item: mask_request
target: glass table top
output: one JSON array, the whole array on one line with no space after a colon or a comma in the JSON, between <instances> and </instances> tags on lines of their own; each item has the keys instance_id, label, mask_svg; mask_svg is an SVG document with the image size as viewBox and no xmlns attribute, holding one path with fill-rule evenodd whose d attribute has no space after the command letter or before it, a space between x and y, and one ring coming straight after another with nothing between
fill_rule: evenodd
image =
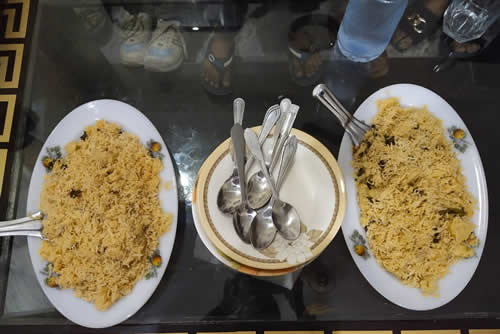
<instances>
[{"instance_id":1,"label":"glass table top","mask_svg":"<svg viewBox=\"0 0 500 334\"><path fill-rule=\"evenodd\" d=\"M25 40L24 76L20 105L23 113L17 125L17 147L14 162L5 177L9 179L10 202L5 215L9 218L25 216L28 187L32 171L41 147L52 130L61 119L80 104L97 99L114 99L128 103L144 113L158 129L168 146L178 174L179 214L175 245L166 273L151 298L126 324L146 324L243 320L247 321L296 320L352 321L359 320L409 320L499 318L500 314L500 290L497 282L500 275L500 238L499 213L494 195L500 186L500 179L496 173L500 165L496 143L500 142L497 126L500 122L498 95L500 89L499 40L493 40L479 56L450 63L439 25L421 41L403 49L393 40L382 56L369 63L353 63L343 57L333 44L347 1L252 1L240 2L216 1L31 1L29 38ZM325 82L352 112L374 91L394 83L414 83L431 89L450 103L467 125L474 138L484 165L489 192L489 230L482 258L474 276L465 289L450 303L436 310L420 312L407 310L391 303L374 290L356 267L340 232L319 257L296 274L274 280L254 278L234 271L218 261L207 249L196 232L191 211L192 190L199 168L211 152L228 137L232 121L232 100L239 96L246 100L245 126L259 125L267 108L286 96L302 107L294 127L313 135L336 156L344 131L335 119L311 97L313 83ZM2 240L0 271L5 279L0 291L0 303L3 307L0 324L25 325L50 325L71 323L57 312L41 290L33 271L25 236ZM176 20L182 41L177 36L176 45L186 45L179 62L138 64L131 51L123 48L123 20L140 13L146 13L157 29L162 23ZM314 63L298 64L288 49L310 41L290 32L291 24L310 14L330 16L333 24L313 28L306 34L321 46ZM216 57L226 62L233 56L226 72L217 72L207 60L210 47ZM442 71L433 71L435 65L447 62ZM232 92L226 95L215 95L227 88ZM317 75L321 77L312 83L305 80ZM177 69L160 72L154 70L164 70L176 65Z\"/></svg>"}]
</instances>

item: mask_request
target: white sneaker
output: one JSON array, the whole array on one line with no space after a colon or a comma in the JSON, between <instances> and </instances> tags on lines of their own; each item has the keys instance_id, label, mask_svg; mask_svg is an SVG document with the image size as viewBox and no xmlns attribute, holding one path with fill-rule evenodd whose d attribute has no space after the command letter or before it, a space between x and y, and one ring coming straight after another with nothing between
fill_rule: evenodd
<instances>
[{"instance_id":1,"label":"white sneaker","mask_svg":"<svg viewBox=\"0 0 500 334\"><path fill-rule=\"evenodd\" d=\"M183 37L179 29L180 22L176 21L167 21L160 18L157 23L157 27L153 33L151 40L144 59L144 65L147 70L163 72L173 71L179 67L187 56L187 48Z\"/></svg>"},{"instance_id":2,"label":"white sneaker","mask_svg":"<svg viewBox=\"0 0 500 334\"><path fill-rule=\"evenodd\" d=\"M120 59L123 64L131 66L142 66L144 63L144 56L151 37L152 25L152 19L147 13L140 13L137 15L131 15L123 24L121 28L121 34L123 39L125 40L120 47Z\"/></svg>"}]
</instances>

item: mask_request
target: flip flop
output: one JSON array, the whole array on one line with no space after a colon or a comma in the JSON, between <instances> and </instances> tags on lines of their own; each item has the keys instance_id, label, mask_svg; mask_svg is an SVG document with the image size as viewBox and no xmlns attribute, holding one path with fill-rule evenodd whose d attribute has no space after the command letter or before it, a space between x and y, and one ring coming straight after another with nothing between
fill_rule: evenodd
<instances>
[{"instance_id":1,"label":"flip flop","mask_svg":"<svg viewBox=\"0 0 500 334\"><path fill-rule=\"evenodd\" d=\"M442 20L442 16L437 16L432 12L421 2L417 2L406 9L393 37L391 41L391 45L400 52L403 52L427 38L435 33L441 24ZM406 38L410 38L411 41L407 43L403 42ZM400 37L403 32L405 34Z\"/></svg>"},{"instance_id":2,"label":"flip flop","mask_svg":"<svg viewBox=\"0 0 500 334\"><path fill-rule=\"evenodd\" d=\"M451 44L455 41L453 39L443 34L440 40L440 45L439 49L441 54L445 54L445 56L440 59L437 64L433 67L433 71L437 73L442 72L451 68L455 65L457 61L461 60L465 60L476 57L481 54L491 41L486 40L483 38L481 38L467 42L468 43L476 43L479 47L477 51L471 52L464 51L464 52L454 50Z\"/></svg>"},{"instance_id":3,"label":"flip flop","mask_svg":"<svg viewBox=\"0 0 500 334\"><path fill-rule=\"evenodd\" d=\"M319 66L317 70L313 72L312 76L307 76L304 69L307 62L317 51L314 52L297 50L289 46L288 48L289 58L289 69L290 75L293 81L298 85L304 87L313 85L319 82L321 78L322 74L323 63ZM303 76L299 77L296 70L296 64L294 60L298 61L303 70Z\"/></svg>"},{"instance_id":4,"label":"flip flop","mask_svg":"<svg viewBox=\"0 0 500 334\"><path fill-rule=\"evenodd\" d=\"M212 49L212 38L208 45L207 51L206 58L210 63L214 67L218 73L221 80L221 86L216 88L208 83L204 77L206 71L202 70L201 77L201 82L203 86L209 93L220 96L227 95L232 93L232 81L230 86L226 87L222 86L222 78L224 78L225 72L228 67L232 66L234 55L234 43L229 54L226 58L218 59L208 50Z\"/></svg>"},{"instance_id":5,"label":"flip flop","mask_svg":"<svg viewBox=\"0 0 500 334\"><path fill-rule=\"evenodd\" d=\"M310 14L298 18L291 23L288 34L288 41L289 71L292 81L298 85L303 87L313 85L319 82L322 76L323 62L311 76L307 76L304 71L304 75L300 77L297 76L296 65L295 60L299 62L300 66L304 69L306 64L311 56L322 51L327 50L333 47L337 34L339 25L332 16L321 14ZM314 36L309 36L308 39L310 46L305 49L298 49L290 46L295 34L306 26L319 26L326 30L327 38L318 38ZM307 30L303 32L307 34Z\"/></svg>"}]
</instances>

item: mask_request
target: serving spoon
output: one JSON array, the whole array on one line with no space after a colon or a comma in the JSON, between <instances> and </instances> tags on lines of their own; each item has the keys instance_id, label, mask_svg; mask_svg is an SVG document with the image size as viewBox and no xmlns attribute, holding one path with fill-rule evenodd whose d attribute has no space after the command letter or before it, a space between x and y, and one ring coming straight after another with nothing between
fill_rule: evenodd
<instances>
[{"instance_id":1,"label":"serving spoon","mask_svg":"<svg viewBox=\"0 0 500 334\"><path fill-rule=\"evenodd\" d=\"M312 94L314 98L318 99L326 108L334 114L350 137L354 145L359 147L367 131L371 130L371 126L353 116L340 102L335 96L331 90L329 90L327 86L323 84L318 84L313 90Z\"/></svg>"}]
</instances>

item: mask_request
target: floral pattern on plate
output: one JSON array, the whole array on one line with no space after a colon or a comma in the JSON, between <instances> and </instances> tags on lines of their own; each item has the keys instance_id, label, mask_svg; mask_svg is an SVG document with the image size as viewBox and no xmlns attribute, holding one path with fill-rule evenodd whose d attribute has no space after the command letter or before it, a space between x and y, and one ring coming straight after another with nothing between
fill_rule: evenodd
<instances>
[{"instance_id":1,"label":"floral pattern on plate","mask_svg":"<svg viewBox=\"0 0 500 334\"><path fill-rule=\"evenodd\" d=\"M455 126L452 126L448 128L449 139L450 137L451 141L452 139L453 145L459 152L464 153L467 149L469 145L469 143L465 138L467 137L467 133L462 129Z\"/></svg>"},{"instance_id":2,"label":"floral pattern on plate","mask_svg":"<svg viewBox=\"0 0 500 334\"><path fill-rule=\"evenodd\" d=\"M353 248L356 254L365 259L369 258L370 256L368 252L368 248L367 247L365 238L360 234L358 230L353 230L355 231L351 234L350 239L353 243Z\"/></svg>"},{"instance_id":3,"label":"floral pattern on plate","mask_svg":"<svg viewBox=\"0 0 500 334\"><path fill-rule=\"evenodd\" d=\"M314 229L307 231L307 227L303 224L301 224L301 234L297 240L290 241L285 239L278 233L271 246L261 251L261 253L271 258L277 259L281 261L285 260L291 264L297 264L305 261L313 256L311 248L321 235L323 231Z\"/></svg>"}]
</instances>

